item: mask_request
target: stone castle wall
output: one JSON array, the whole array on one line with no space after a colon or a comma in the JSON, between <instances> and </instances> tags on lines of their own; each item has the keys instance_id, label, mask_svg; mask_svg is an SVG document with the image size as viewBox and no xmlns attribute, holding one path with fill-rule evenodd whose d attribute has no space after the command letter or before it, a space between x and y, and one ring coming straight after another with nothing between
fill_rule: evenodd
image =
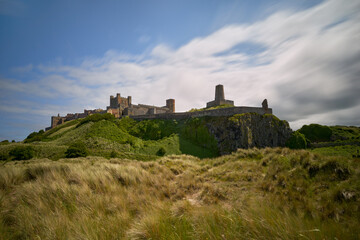
<instances>
[{"instance_id":1,"label":"stone castle wall","mask_svg":"<svg viewBox=\"0 0 360 240\"><path fill-rule=\"evenodd\" d=\"M50 128L46 128L46 130L48 130L55 127L68 121L74 120L75 119L84 118L89 115L97 113L103 114L107 112L106 110L98 109L90 110L86 110L85 108L84 113L69 113L65 116L59 116L61 115L51 117L51 126Z\"/></svg>"},{"instance_id":2,"label":"stone castle wall","mask_svg":"<svg viewBox=\"0 0 360 240\"><path fill-rule=\"evenodd\" d=\"M190 118L209 116L231 116L237 114L247 113L252 112L257 113L261 115L266 114L272 114L272 109L270 108L266 109L258 107L231 107L227 108L222 108L210 110L206 110L193 112L169 113L159 114L153 114L130 116L129 117L136 120L160 119L173 119L178 120Z\"/></svg>"},{"instance_id":3,"label":"stone castle wall","mask_svg":"<svg viewBox=\"0 0 360 240\"><path fill-rule=\"evenodd\" d=\"M125 108L123 112L122 111L122 116L145 115L160 114L168 113L170 110L169 108L165 107L158 107L140 104L137 105L132 105L131 107Z\"/></svg>"}]
</instances>

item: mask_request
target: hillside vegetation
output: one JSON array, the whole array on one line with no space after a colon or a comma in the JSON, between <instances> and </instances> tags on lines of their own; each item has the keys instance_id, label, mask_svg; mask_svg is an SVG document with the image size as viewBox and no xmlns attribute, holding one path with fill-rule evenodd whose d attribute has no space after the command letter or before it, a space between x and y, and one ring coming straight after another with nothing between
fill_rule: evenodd
<instances>
[{"instance_id":1,"label":"hillside vegetation","mask_svg":"<svg viewBox=\"0 0 360 240\"><path fill-rule=\"evenodd\" d=\"M250 113L248 114L239 114L232 117L212 117L192 118L180 121L172 120L152 120L136 121L130 118L115 119L111 114L95 114L82 119L73 120L45 132L41 131L32 133L25 139L23 145L32 147L35 158L48 158L54 160L65 157L67 148L71 145L80 142L87 147L89 155L106 157L118 157L130 159L147 160L155 159L162 155L181 154L187 154L203 158L214 157L234 151L240 147L284 146L287 138L291 131L287 122L278 119L272 115L262 115ZM0 159L15 159L10 153L19 143L7 143L0 145ZM267 131L258 130L263 128ZM262 137L266 133L266 138Z\"/></svg>"},{"instance_id":2,"label":"hillside vegetation","mask_svg":"<svg viewBox=\"0 0 360 240\"><path fill-rule=\"evenodd\" d=\"M43 159L3 162L0 169L0 237L6 239L215 239L360 239L359 221L360 217L360 159L341 157L328 157L311 153L305 150L290 150L286 148L260 149L239 150L232 154L210 159L201 159L187 155L173 155L146 162L114 158L108 159L97 157L51 160Z\"/></svg>"}]
</instances>

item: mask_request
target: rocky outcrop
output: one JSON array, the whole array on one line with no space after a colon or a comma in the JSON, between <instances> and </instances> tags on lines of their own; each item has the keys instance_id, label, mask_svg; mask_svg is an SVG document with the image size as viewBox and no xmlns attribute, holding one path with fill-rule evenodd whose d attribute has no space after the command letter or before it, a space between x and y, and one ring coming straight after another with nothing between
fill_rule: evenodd
<instances>
[{"instance_id":1,"label":"rocky outcrop","mask_svg":"<svg viewBox=\"0 0 360 240\"><path fill-rule=\"evenodd\" d=\"M256 147L260 148L267 147L272 147L285 146L285 142L290 138L292 131L287 121L280 120L275 116L271 114L266 114L262 115L255 113L247 113L243 114L238 114L231 117L224 117L212 118L205 122L211 136L212 134L217 141L219 152L221 155L230 153L239 148L249 148Z\"/></svg>"}]
</instances>

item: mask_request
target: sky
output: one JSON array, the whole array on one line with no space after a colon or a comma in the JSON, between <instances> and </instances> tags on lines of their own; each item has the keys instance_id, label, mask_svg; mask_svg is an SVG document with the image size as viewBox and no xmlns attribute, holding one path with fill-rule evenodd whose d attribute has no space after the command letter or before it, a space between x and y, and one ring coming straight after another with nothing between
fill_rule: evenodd
<instances>
[{"instance_id":1,"label":"sky","mask_svg":"<svg viewBox=\"0 0 360 240\"><path fill-rule=\"evenodd\" d=\"M274 115L289 122L292 129L296 130L305 124L316 123L330 125L360 125L360 0L276 0L196 0L125 0L121 1L109 0L53 0L0 0L0 140L23 140L30 133L50 126L50 120L52 115L81 112L85 109L105 109L109 104L109 96L118 93L125 97L132 96L133 105L139 103L160 106L164 106L167 98L175 98L176 112L205 107L207 102L213 100L217 83L224 85L225 98L234 101L236 106L250 106L259 107L266 97Z\"/></svg>"}]
</instances>

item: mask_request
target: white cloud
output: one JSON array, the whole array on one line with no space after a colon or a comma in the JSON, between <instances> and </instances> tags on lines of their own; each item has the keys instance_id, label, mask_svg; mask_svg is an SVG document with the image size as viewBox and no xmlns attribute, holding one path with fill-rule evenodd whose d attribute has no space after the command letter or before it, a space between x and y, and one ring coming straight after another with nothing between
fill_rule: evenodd
<instances>
[{"instance_id":1,"label":"white cloud","mask_svg":"<svg viewBox=\"0 0 360 240\"><path fill-rule=\"evenodd\" d=\"M236 105L260 106L262 99L267 98L275 114L284 119L290 120L295 128L301 124L315 122L330 124L345 124L359 125L360 111L356 111L360 102L359 90L360 62L360 1L350 1L330 0L312 8L298 12L278 12L261 21L252 24L232 25L224 27L206 37L196 38L177 49L173 49L163 44L156 46L150 52L135 56L109 51L101 59L88 58L79 66L36 66L36 70L43 73L43 77L29 82L1 80L2 91L19 92L30 92L40 98L48 98L73 99L62 108L55 110L64 113L64 108L75 109L83 109L89 107L104 108L108 103L109 96L120 92L123 96L132 95L134 102L158 105L164 105L167 98L175 98L177 111L185 111L195 107L204 107L206 103L214 98L214 86L219 83L224 85L226 98L234 100ZM244 45L249 43L260 47L250 54L243 50ZM51 109L48 104L43 104L42 109Z\"/></svg>"}]
</instances>

